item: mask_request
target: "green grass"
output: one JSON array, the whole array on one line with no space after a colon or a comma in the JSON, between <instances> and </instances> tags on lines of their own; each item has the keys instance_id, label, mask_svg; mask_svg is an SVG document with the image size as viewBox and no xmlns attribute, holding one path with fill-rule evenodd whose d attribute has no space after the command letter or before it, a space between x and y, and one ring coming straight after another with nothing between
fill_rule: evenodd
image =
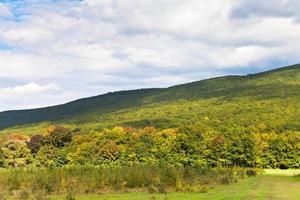
<instances>
[{"instance_id":1,"label":"green grass","mask_svg":"<svg viewBox=\"0 0 300 200\"><path fill-rule=\"evenodd\" d=\"M181 193L159 194L150 194L138 192L132 193L134 192L115 194L97 195L93 195L77 196L76 199L85 200L155 200L166 200L164 199L173 200L244 200L300 200L300 177L291 176L291 175L300 172L296 170L266 170L266 173L264 175L248 178L243 179L236 183L229 185L221 185L214 188L210 190L206 193ZM62 200L66 197L59 196L55 196L51 199L56 200Z\"/></svg>"}]
</instances>

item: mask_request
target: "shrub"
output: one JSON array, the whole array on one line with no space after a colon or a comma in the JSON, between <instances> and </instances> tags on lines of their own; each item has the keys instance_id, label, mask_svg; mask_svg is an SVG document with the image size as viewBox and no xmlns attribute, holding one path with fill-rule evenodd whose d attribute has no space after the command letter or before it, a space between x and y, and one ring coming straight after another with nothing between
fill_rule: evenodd
<instances>
[{"instance_id":1,"label":"shrub","mask_svg":"<svg viewBox=\"0 0 300 200\"><path fill-rule=\"evenodd\" d=\"M256 170L254 169L247 169L246 172L247 176L256 176L257 174Z\"/></svg>"},{"instance_id":2,"label":"shrub","mask_svg":"<svg viewBox=\"0 0 300 200\"><path fill-rule=\"evenodd\" d=\"M35 154L36 153L37 153L40 148L43 144L44 140L44 136L37 134L38 135L33 135L27 143L28 148L32 151L31 152Z\"/></svg>"}]
</instances>

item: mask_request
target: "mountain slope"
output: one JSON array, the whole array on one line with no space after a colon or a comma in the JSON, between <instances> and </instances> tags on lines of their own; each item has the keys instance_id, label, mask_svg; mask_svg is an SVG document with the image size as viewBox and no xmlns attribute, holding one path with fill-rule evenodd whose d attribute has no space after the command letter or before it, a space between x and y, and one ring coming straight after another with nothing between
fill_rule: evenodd
<instances>
[{"instance_id":1,"label":"mountain slope","mask_svg":"<svg viewBox=\"0 0 300 200\"><path fill-rule=\"evenodd\" d=\"M159 127L168 127L179 126L183 124L205 123L220 130L227 129L231 127L235 127L235 129L258 129L279 131L300 129L300 65L295 65L261 73L244 76L229 76L210 79L171 87L163 89L144 89L128 91L115 92L89 98L82 99L62 105L38 109L15 111L9 111L0 113L0 129L21 125L37 124L41 122L48 122L74 124L77 126L88 126L91 128L95 128L119 125L140 126L144 126L151 125Z\"/></svg>"}]
</instances>

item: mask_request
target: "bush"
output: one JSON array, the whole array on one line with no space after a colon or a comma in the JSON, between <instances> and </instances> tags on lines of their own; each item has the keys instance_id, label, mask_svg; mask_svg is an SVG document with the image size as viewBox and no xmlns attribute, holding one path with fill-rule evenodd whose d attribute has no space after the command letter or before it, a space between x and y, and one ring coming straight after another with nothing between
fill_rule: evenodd
<instances>
[{"instance_id":1,"label":"bush","mask_svg":"<svg viewBox=\"0 0 300 200\"><path fill-rule=\"evenodd\" d=\"M247 169L246 172L247 176L256 176L257 174L256 170L254 169Z\"/></svg>"},{"instance_id":2,"label":"bush","mask_svg":"<svg viewBox=\"0 0 300 200\"><path fill-rule=\"evenodd\" d=\"M32 151L31 152L35 154L36 153L37 153L40 148L43 144L44 140L44 136L37 134L38 135L33 135L27 143L28 148Z\"/></svg>"}]
</instances>

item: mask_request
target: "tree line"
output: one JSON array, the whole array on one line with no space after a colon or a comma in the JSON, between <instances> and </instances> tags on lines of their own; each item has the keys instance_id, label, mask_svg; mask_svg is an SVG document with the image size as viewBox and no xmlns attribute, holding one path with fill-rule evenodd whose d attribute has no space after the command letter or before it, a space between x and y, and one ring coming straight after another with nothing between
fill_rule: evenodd
<instances>
[{"instance_id":1,"label":"tree line","mask_svg":"<svg viewBox=\"0 0 300 200\"><path fill-rule=\"evenodd\" d=\"M59 167L67 165L108 165L125 166L137 164L145 164L166 165L182 167L190 166L204 168L221 166L226 167L230 167L234 166L245 167L282 168L300 168L300 132L294 131L288 131L281 133L269 132L271 133L244 133L239 131L228 133L220 133L197 124L193 126L186 126L159 130L154 127L135 128L129 127L120 127L108 128L87 133L85 133L78 128L70 129L59 126L49 126L46 134L33 134L29 136L24 134L9 134L1 139L0 144L0 167L5 168L36 167Z\"/></svg>"}]
</instances>

